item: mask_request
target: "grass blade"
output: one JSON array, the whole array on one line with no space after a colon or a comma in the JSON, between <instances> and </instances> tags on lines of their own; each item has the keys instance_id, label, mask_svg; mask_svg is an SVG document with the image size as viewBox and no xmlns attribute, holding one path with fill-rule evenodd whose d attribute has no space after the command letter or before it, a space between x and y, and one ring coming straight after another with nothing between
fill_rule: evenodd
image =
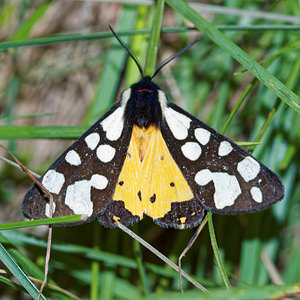
<instances>
[{"instance_id":1,"label":"grass blade","mask_svg":"<svg viewBox=\"0 0 300 300\"><path fill-rule=\"evenodd\" d=\"M212 213L209 211L207 212L208 218L209 231L210 235L211 243L216 261L218 267L222 278L224 282L227 289L231 288L230 282L227 275L221 259L220 253L219 252L217 243L214 230L212 219Z\"/></svg>"},{"instance_id":2,"label":"grass blade","mask_svg":"<svg viewBox=\"0 0 300 300\"><path fill-rule=\"evenodd\" d=\"M165 1L163 0L158 0L156 4L155 12L152 25L149 44L144 75L147 75L151 76L154 72L156 64L158 48L158 45L160 34L161 25L162 21L164 6Z\"/></svg>"},{"instance_id":3,"label":"grass blade","mask_svg":"<svg viewBox=\"0 0 300 300\"><path fill-rule=\"evenodd\" d=\"M3 230L7 230L20 228L27 227L44 225L57 224L65 223L70 222L82 222L84 221L82 217L82 215L72 215L74 216L55 217L48 219L41 219L37 220L27 221L12 223L0 224L0 231Z\"/></svg>"},{"instance_id":4,"label":"grass blade","mask_svg":"<svg viewBox=\"0 0 300 300\"><path fill-rule=\"evenodd\" d=\"M37 138L42 139L42 138L53 139L75 139L82 135L88 128L87 126L0 126L0 139L33 139Z\"/></svg>"},{"instance_id":5,"label":"grass blade","mask_svg":"<svg viewBox=\"0 0 300 300\"><path fill-rule=\"evenodd\" d=\"M250 57L240 48L214 26L207 21L188 5L186 1L182 0L166 0L171 7L195 25L195 27L205 34L222 49L226 51L242 65L248 69L255 77L263 83L279 97L283 101L298 113L300 113L300 98L273 75L265 69L258 63Z\"/></svg>"},{"instance_id":6,"label":"grass blade","mask_svg":"<svg viewBox=\"0 0 300 300\"><path fill-rule=\"evenodd\" d=\"M0 259L3 263L18 280L26 290L35 300L38 295L38 291L37 289L34 285L20 268L14 260L9 254L3 246L4 245L0 244ZM46 298L42 295L41 294L41 299L46 300Z\"/></svg>"}]
</instances>

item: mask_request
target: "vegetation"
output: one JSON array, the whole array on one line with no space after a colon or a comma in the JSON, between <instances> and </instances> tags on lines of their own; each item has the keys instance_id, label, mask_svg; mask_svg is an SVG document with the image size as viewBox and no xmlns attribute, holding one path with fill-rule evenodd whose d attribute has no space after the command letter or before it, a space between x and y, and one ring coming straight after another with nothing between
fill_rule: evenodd
<instances>
[{"instance_id":1,"label":"vegetation","mask_svg":"<svg viewBox=\"0 0 300 300\"><path fill-rule=\"evenodd\" d=\"M130 4L130 0L119 3L47 1L3 1L0 7L0 79L0 139L28 168L42 174L60 153L119 98L120 91L139 79L139 70L107 29L110 23L140 60L147 74L152 74L155 66L197 38L200 39L191 49L163 68L155 80L175 102L233 140L240 142L251 141L248 150L282 178L285 188L285 198L268 210L251 215L231 216L212 215L218 247L216 251L223 263L216 262L207 225L202 230L196 242L183 259L182 268L211 292L203 293L183 278L184 296L180 293L178 274L121 230L103 228L96 222L80 226L54 228L48 283L43 293L44 297L63 299L140 299L147 296L151 299L245 299L295 298L300 295L300 246L299 242L300 186L299 157L297 150L300 145L300 94L299 73L300 61L299 48L300 10L298 1L227 0L217 5L202 6L198 3L191 8L182 0L158 0L155 6ZM26 292L36 298L37 291L32 284L43 279L47 226L13 229L12 222L24 221L21 209L22 198L32 182L26 174L3 161L0 167L0 258L2 262L0 277L0 294L10 299L23 299ZM196 230L179 231L159 228L148 218L130 228L175 263ZM218 266L222 266L226 273L220 273ZM3 150L0 156L9 158Z\"/></svg>"}]
</instances>

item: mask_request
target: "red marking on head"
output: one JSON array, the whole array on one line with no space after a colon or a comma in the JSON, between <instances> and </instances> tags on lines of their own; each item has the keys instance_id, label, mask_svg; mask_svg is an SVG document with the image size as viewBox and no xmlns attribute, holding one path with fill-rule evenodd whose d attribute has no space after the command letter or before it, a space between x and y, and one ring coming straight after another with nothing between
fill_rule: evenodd
<instances>
[{"instance_id":1,"label":"red marking on head","mask_svg":"<svg viewBox=\"0 0 300 300\"><path fill-rule=\"evenodd\" d=\"M151 93L154 91L147 89L140 89L136 91L139 92L146 92Z\"/></svg>"}]
</instances>

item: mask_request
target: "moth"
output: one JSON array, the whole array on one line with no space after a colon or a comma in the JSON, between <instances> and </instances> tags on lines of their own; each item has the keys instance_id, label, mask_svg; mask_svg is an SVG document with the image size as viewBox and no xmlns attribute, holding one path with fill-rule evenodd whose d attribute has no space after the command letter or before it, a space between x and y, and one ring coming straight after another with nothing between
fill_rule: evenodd
<instances>
[{"instance_id":1,"label":"moth","mask_svg":"<svg viewBox=\"0 0 300 300\"><path fill-rule=\"evenodd\" d=\"M150 216L156 224L163 227L180 229L198 226L204 218L206 210L219 214L239 214L255 212L266 208L284 197L284 188L278 176L236 144L178 106L170 102L162 89L151 80L165 63L159 67L152 77L144 76L140 66L131 51L117 38L136 62L142 76L141 80L122 92L120 100L55 161L40 179L41 184L53 195L53 217L77 214L87 215L87 222L97 219L105 227L116 227L118 222L128 226L139 221L146 215ZM22 208L25 216L30 219L37 219L49 217L50 213L49 201L35 183L25 195Z\"/></svg>"}]
</instances>

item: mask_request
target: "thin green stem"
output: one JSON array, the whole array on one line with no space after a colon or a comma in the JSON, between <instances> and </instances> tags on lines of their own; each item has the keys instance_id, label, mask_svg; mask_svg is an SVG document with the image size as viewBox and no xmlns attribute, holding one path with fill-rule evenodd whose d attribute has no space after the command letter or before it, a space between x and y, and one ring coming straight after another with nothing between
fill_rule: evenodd
<instances>
[{"instance_id":1,"label":"thin green stem","mask_svg":"<svg viewBox=\"0 0 300 300\"><path fill-rule=\"evenodd\" d=\"M145 70L144 74L147 75L151 76L154 72L156 64L158 48L159 39L161 30L161 25L163 16L164 8L164 0L158 0L156 4L156 6L151 29L149 45L146 62L145 66Z\"/></svg>"},{"instance_id":2,"label":"thin green stem","mask_svg":"<svg viewBox=\"0 0 300 300\"><path fill-rule=\"evenodd\" d=\"M239 108L244 101L246 97L254 86L255 86L257 80L255 79L252 80L252 81L246 88L242 94L238 101L235 105L225 123L222 130L219 132L222 134L224 134L233 118Z\"/></svg>"},{"instance_id":3,"label":"thin green stem","mask_svg":"<svg viewBox=\"0 0 300 300\"><path fill-rule=\"evenodd\" d=\"M143 264L142 253L140 245L138 241L134 239L133 242L133 246L136 260L138 268L138 270L142 283L143 291L146 296L147 296L150 294L150 290L147 278L145 269Z\"/></svg>"},{"instance_id":4,"label":"thin green stem","mask_svg":"<svg viewBox=\"0 0 300 300\"><path fill-rule=\"evenodd\" d=\"M3 230L7 230L20 228L36 226L44 225L57 224L72 222L82 222L86 221L82 218L82 215L71 215L73 216L55 217L54 217L50 219L41 219L37 220L27 221L12 223L0 224L0 231Z\"/></svg>"},{"instance_id":5,"label":"thin green stem","mask_svg":"<svg viewBox=\"0 0 300 300\"><path fill-rule=\"evenodd\" d=\"M209 212L207 212L208 219L209 231L211 243L216 261L218 267L223 280L227 289L231 288L230 282L227 275L223 264L221 258L216 239L213 223L212 218L212 214L209 210Z\"/></svg>"},{"instance_id":6,"label":"thin green stem","mask_svg":"<svg viewBox=\"0 0 300 300\"><path fill-rule=\"evenodd\" d=\"M98 285L99 281L99 277L100 265L99 261L94 260L91 264L91 268L92 280L90 288L90 299L93 300L97 300L99 297L99 287ZM100 228L98 223L94 222L93 227L93 233L94 245L93 249L97 251L98 250L99 250L100 239L99 238Z\"/></svg>"}]
</instances>

